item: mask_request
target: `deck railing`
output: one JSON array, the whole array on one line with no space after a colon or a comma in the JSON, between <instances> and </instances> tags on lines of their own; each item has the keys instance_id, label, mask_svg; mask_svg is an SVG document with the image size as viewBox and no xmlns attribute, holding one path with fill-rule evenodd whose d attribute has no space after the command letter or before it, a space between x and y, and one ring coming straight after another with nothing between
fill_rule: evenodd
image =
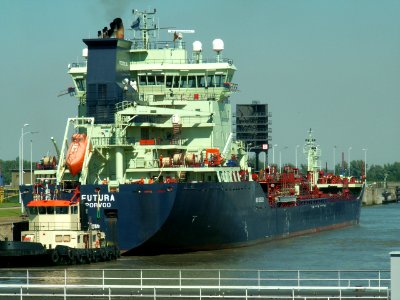
<instances>
[{"instance_id":1,"label":"deck railing","mask_svg":"<svg viewBox=\"0 0 400 300\"><path fill-rule=\"evenodd\" d=\"M216 298L235 299L250 299L254 298L273 299L336 299L389 299L390 271L368 270L361 271L357 270L267 270L203 269L199 270L188 269L87 269L31 269L27 270L17 269L0 269L0 296L17 297L22 300L31 297L46 299L53 297L76 298L89 298L116 299L134 297L149 299L179 298L192 299L212 299Z\"/></svg>"}]
</instances>

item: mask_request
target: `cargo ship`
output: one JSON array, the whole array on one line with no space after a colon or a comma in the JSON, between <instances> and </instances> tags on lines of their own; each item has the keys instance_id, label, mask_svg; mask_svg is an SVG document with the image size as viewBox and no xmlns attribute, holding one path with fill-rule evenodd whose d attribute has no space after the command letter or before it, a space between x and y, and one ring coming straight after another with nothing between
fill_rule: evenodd
<instances>
[{"instance_id":1,"label":"cargo ship","mask_svg":"<svg viewBox=\"0 0 400 300\"><path fill-rule=\"evenodd\" d=\"M249 162L248 143L235 139L232 130L232 109L229 97L238 90L233 78L236 68L232 60L223 57L224 43L221 39L215 39L212 44L215 55L212 59L203 57L202 42L194 41L191 55L186 49L183 34L193 34L194 30L168 30L171 39L162 42L158 37L161 30L155 21L156 10L140 12L134 9L131 30L133 38L127 40L122 20L118 18L98 32L98 38L84 39L83 62L69 64L68 69L75 87L68 89L79 99L78 118L68 118L56 169L37 170L37 181L47 180L52 197L69 197L78 186L92 224L98 224L126 255L172 253L227 248L249 245L265 241L357 224L359 220L364 179L342 177L332 174L324 174L319 165L320 150L310 130L304 149L308 162L308 170L303 176L297 168L285 166L282 172L277 171L276 165L268 165L259 170L251 167ZM24 203L28 203L36 193L41 193L41 187L27 185L20 187Z\"/></svg>"}]
</instances>

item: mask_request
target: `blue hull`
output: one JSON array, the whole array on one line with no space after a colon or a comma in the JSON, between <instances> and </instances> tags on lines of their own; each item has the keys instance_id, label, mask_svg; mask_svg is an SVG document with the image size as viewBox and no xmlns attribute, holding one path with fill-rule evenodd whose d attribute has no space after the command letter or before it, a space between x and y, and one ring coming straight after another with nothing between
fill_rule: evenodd
<instances>
[{"instance_id":1,"label":"blue hull","mask_svg":"<svg viewBox=\"0 0 400 300\"><path fill-rule=\"evenodd\" d=\"M163 184L135 184L119 185L119 192L109 193L106 185L81 185L81 201L85 202L88 212L90 222L99 225L106 233L108 239L116 242L121 250L125 250L127 254L153 254L215 249L247 245L269 240L356 224L359 222L362 195L356 195L351 199L311 199L302 205L289 207L271 207L260 184L256 182L236 182L232 183L185 183ZM101 188L97 193L96 188Z\"/></svg>"}]
</instances>

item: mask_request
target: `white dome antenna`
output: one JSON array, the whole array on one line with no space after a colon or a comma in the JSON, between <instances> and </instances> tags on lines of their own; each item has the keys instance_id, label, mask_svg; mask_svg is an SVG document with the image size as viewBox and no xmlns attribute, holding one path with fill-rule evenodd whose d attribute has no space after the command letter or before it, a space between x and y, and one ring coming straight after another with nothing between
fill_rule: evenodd
<instances>
[{"instance_id":1,"label":"white dome antenna","mask_svg":"<svg viewBox=\"0 0 400 300\"><path fill-rule=\"evenodd\" d=\"M192 47L193 47L194 57L196 63L201 63L202 61L202 43L199 41L194 41Z\"/></svg>"},{"instance_id":2,"label":"white dome antenna","mask_svg":"<svg viewBox=\"0 0 400 300\"><path fill-rule=\"evenodd\" d=\"M217 62L220 62L220 52L224 50L224 43L222 39L214 39L213 42L213 49L217 54Z\"/></svg>"},{"instance_id":3,"label":"white dome antenna","mask_svg":"<svg viewBox=\"0 0 400 300\"><path fill-rule=\"evenodd\" d=\"M202 43L199 41L195 41L192 46L193 48L193 52L201 52L202 50Z\"/></svg>"}]
</instances>

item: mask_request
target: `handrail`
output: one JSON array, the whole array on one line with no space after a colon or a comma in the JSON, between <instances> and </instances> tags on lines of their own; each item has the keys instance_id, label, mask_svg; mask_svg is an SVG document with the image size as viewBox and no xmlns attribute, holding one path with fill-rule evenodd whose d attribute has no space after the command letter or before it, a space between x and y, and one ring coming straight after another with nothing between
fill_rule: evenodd
<instances>
[{"instance_id":1,"label":"handrail","mask_svg":"<svg viewBox=\"0 0 400 300\"><path fill-rule=\"evenodd\" d=\"M43 298L48 296L50 300L56 297L73 298L77 297L81 298L103 298L108 295L108 299L112 299L111 296L127 298L136 295L141 298L158 299L163 299L168 298L173 299L180 298L184 295L185 299L191 298L200 299L218 299L222 298L247 299L281 299L329 299L331 300L336 299L340 300L357 298L358 299L389 299L389 292L388 288L380 288L360 287L356 289L353 287L291 287L283 286L269 287L247 286L222 286L217 289L215 286L168 286L150 285L146 286L136 285L88 285L74 284L70 285L56 284L0 284L0 295L7 296L18 296L23 300L25 296L30 298L34 296Z\"/></svg>"},{"instance_id":2,"label":"handrail","mask_svg":"<svg viewBox=\"0 0 400 300\"><path fill-rule=\"evenodd\" d=\"M309 285L331 287L349 287L358 288L362 287L377 288L385 288L390 286L390 270L257 270L235 269L51 269L51 276L48 269L2 269L0 271L0 284L5 278L22 283L39 281L43 283L47 281L69 283L78 280L83 284L95 281L105 282L110 285L123 283L130 284L136 282L142 285L161 285L165 286L178 285L182 287L190 285L199 287L205 285L218 287L225 286L256 286L260 287L273 286L309 287ZM4 271L7 271L7 277L1 276ZM15 276L9 276L12 272Z\"/></svg>"}]
</instances>

